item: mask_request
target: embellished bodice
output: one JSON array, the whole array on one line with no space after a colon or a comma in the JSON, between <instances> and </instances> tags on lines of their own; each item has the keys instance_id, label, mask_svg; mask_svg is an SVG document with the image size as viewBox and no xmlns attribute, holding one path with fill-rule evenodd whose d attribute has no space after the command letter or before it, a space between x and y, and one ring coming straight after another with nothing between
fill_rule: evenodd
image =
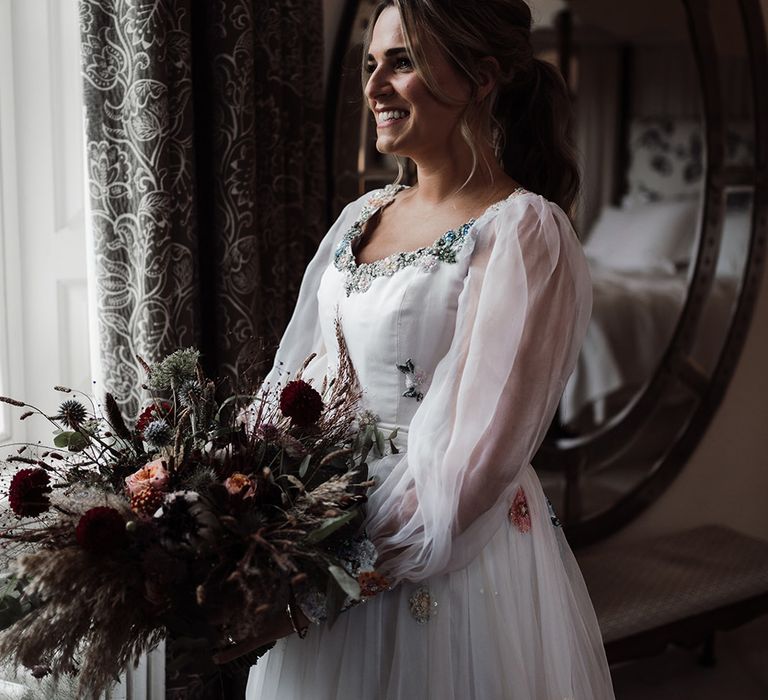
<instances>
[{"instance_id":1,"label":"embellished bodice","mask_svg":"<svg viewBox=\"0 0 768 700\"><path fill-rule=\"evenodd\" d=\"M376 277L392 275L405 267L413 265L418 266L428 272L433 271L439 263L456 263L458 251L463 247L467 235L475 220L471 219L457 229L450 229L440 236L433 244L411 251L394 253L381 259L367 263L356 263L354 245L358 238L362 235L365 224L375 213L392 201L398 192L406 187L399 185L388 185L382 192L371 197L365 204L350 228L344 235L335 252L334 261L335 267L345 274L345 290L347 295L367 291Z\"/></svg>"},{"instance_id":2,"label":"embellished bodice","mask_svg":"<svg viewBox=\"0 0 768 700\"><path fill-rule=\"evenodd\" d=\"M356 264L353 243L361 235L365 222L378 210L393 200L402 187L391 185L370 195L349 227L341 236L332 263L324 272L318 292L319 312L323 339L328 354L327 371L333 374L337 361L335 334L335 320L338 314L350 356L364 391L363 406L378 415L380 423L406 427L429 388L436 366L446 354L454 336L459 297L465 282L475 241L476 223L489 217L507 200L492 205L481 216L445 233L431 245L407 252L397 253L370 263ZM520 187L510 198L526 192Z\"/></svg>"}]
</instances>

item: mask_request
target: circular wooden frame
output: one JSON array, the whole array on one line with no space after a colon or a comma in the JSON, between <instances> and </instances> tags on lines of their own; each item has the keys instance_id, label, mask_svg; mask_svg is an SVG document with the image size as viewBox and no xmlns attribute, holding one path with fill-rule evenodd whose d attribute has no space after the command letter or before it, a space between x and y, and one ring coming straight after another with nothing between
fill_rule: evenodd
<instances>
[{"instance_id":1,"label":"circular wooden frame","mask_svg":"<svg viewBox=\"0 0 768 700\"><path fill-rule=\"evenodd\" d=\"M732 8L739 13L746 40L750 66L755 136L755 154L753 168L731 168L725 165L725 121L723 116L718 49L706 0L683 0L687 16L692 46L700 77L706 137L706 168L703 209L698 251L685 302L671 339L654 375L628 406L593 434L573 439L564 439L544 448L537 459L550 463L554 461L577 473L587 465L601 462L612 457L640 438L655 405L682 384L697 396L697 404L680 432L645 479L606 510L596 516L567 523L566 532L572 547L586 546L610 535L628 523L656 499L681 471L705 433L731 379L746 338L763 272L768 231L768 98L762 89L768 79L768 50L759 0L739 0ZM723 230L726 188L734 185L749 186L754 192L749 250L737 301L715 369L711 376L704 375L688 359L715 273Z\"/></svg>"},{"instance_id":2,"label":"circular wooden frame","mask_svg":"<svg viewBox=\"0 0 768 700\"><path fill-rule=\"evenodd\" d=\"M613 460L632 442L641 438L656 405L682 385L695 396L696 406L687 416L687 420L644 479L605 511L585 519L564 518L566 534L572 547L585 546L613 534L648 507L681 471L709 425L735 370L751 321L765 262L765 251L768 238L768 96L760 87L768 84L768 54L764 24L759 0L739 0L733 3L745 35L750 66L755 138L755 153L752 167L729 167L725 160L725 126L719 68L722 57L718 53L708 0L683 0L691 41L700 78L706 137L706 169L699 245L684 305L671 339L653 377L622 411L591 434L574 438L560 438L542 446L534 461L537 467L563 470L575 485L586 466ZM714 281L724 223L726 189L735 185L751 187L753 194L751 230L748 255L735 307L717 363L711 375L704 374L689 358L703 310ZM343 70L348 57L349 39L361 0L347 0L333 52L327 88L326 127L327 190L329 222L337 206L339 163L356 163L362 139L350 139L338 122L340 100L344 93L343 82L351 80L350 68ZM345 110L356 109L362 124L365 117L361 104L344 104Z\"/></svg>"}]
</instances>

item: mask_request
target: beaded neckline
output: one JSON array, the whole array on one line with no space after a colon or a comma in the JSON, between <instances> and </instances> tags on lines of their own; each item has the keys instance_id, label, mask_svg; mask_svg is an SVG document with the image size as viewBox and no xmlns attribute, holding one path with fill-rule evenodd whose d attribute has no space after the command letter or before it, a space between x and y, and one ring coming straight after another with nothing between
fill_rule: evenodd
<instances>
[{"instance_id":1,"label":"beaded neckline","mask_svg":"<svg viewBox=\"0 0 768 700\"><path fill-rule=\"evenodd\" d=\"M380 259L366 263L357 263L353 249L353 242L362 234L364 225L371 216L386 205L392 202L396 194L407 187L403 185L390 184L380 191L373 194L365 203L356 219L343 237L335 253L334 262L335 267L345 274L345 292L348 297L354 292L362 293L368 289L375 278L383 276L391 276L405 267L416 265L428 272L435 270L440 262L456 263L458 253L463 246L469 232L478 219L474 218L455 229L451 229L442 234L433 244L411 251L394 253ZM521 186L504 199L489 206L481 216L496 210L509 199L525 191Z\"/></svg>"}]
</instances>

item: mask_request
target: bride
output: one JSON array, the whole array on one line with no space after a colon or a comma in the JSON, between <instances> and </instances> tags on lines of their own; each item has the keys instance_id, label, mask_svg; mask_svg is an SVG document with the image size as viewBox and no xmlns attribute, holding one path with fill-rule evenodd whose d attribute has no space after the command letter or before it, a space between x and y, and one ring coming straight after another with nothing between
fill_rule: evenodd
<instances>
[{"instance_id":1,"label":"bride","mask_svg":"<svg viewBox=\"0 0 768 700\"><path fill-rule=\"evenodd\" d=\"M337 316L364 393L363 403L385 429L398 429L395 453L370 461L370 474L377 479L367 502L366 531L378 548L378 565L393 587L342 614L330 628L314 610L295 611L264 631L262 642L279 641L251 670L246 697L255 700L412 700L430 698L445 700L605 700L614 695L595 615L580 572L530 462L552 418L584 337L591 309L591 284L585 260L568 216L578 190L578 175L568 142L569 102L558 73L531 55L531 12L523 0L386 0L374 10L364 48L365 98L376 119L378 151L414 160L419 184L409 188L394 184L350 202L326 236L307 269L296 308L267 381L284 383L310 353L317 355L303 373L318 383L334 370L338 357L334 326Z\"/></svg>"}]
</instances>

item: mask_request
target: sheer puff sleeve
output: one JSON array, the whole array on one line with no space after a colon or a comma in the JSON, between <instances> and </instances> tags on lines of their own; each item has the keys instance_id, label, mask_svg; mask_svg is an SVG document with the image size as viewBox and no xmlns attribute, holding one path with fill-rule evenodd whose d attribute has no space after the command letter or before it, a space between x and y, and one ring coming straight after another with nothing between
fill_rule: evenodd
<instances>
[{"instance_id":1,"label":"sheer puff sleeve","mask_svg":"<svg viewBox=\"0 0 768 700\"><path fill-rule=\"evenodd\" d=\"M540 196L528 194L508 200L491 220L478 227L472 259L459 300L456 330L449 349L436 368L431 385L410 424L407 452L385 457L377 471L381 478L369 495L366 531L378 548L382 570L395 583L405 580L416 581L466 566L480 551L505 520L519 473L529 464L551 422L567 379L575 365L591 312L591 280L581 246L564 211Z\"/></svg>"},{"instance_id":2,"label":"sheer puff sleeve","mask_svg":"<svg viewBox=\"0 0 768 700\"><path fill-rule=\"evenodd\" d=\"M272 368L265 378L259 393L263 395L279 385L283 385L291 380L291 373L301 366L313 352L316 356L303 372L305 378L315 378L319 380L325 375L327 364L327 352L323 339L319 318L318 291L323 274L332 262L335 251L343 235L352 224L369 195L365 195L347 205L322 240L315 254L305 270L295 308L278 347Z\"/></svg>"}]
</instances>

